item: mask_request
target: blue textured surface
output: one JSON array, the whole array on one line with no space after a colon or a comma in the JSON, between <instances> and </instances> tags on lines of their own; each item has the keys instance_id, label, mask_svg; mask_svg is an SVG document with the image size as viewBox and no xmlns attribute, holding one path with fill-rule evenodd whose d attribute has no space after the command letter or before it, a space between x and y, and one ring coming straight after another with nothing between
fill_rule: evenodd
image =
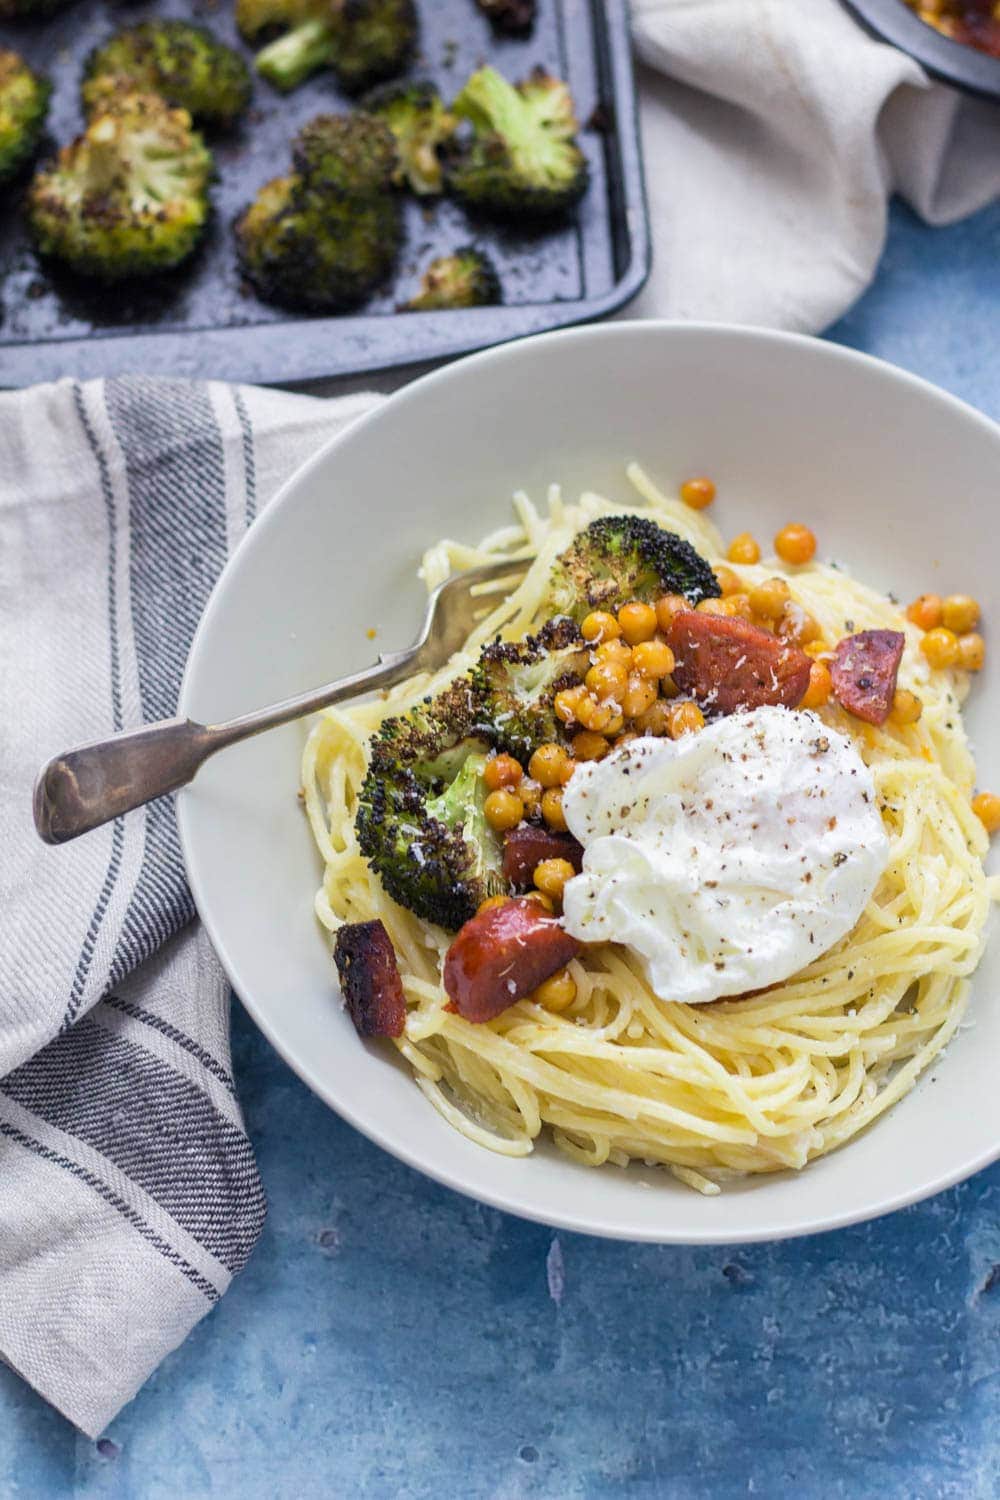
<instances>
[{"instance_id":1,"label":"blue textured surface","mask_svg":"<svg viewBox=\"0 0 1000 1500\"><path fill-rule=\"evenodd\" d=\"M1000 1166L931 1201L877 1223L798 1242L733 1250L636 1247L553 1233L473 1204L420 1178L356 1135L307 1092L236 1008L234 1020L235 1067L272 1208L263 1240L244 1276L97 1444L85 1441L8 1371L0 1370L0 1496L184 1500L203 1495L269 1500L382 1496L393 1500L627 1496L709 1500L749 1495L819 1500L874 1496L991 1500L1000 1493L1000 1224ZM1000 206L954 229L931 232L897 210L879 282L832 335L912 369L1000 418L1000 211Z\"/></svg>"}]
</instances>

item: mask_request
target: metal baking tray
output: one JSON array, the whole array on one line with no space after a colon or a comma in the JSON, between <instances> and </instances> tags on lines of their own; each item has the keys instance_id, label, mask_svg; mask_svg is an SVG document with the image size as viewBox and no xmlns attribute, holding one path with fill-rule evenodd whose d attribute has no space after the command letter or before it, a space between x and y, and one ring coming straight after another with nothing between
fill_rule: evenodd
<instances>
[{"instance_id":1,"label":"metal baking tray","mask_svg":"<svg viewBox=\"0 0 1000 1500\"><path fill-rule=\"evenodd\" d=\"M288 96L280 96L256 75L251 112L231 134L209 137L218 162L214 220L202 248L188 266L145 283L105 288L37 262L16 207L21 185L7 189L0 207L0 385L14 386L65 376L103 376L134 372L285 384L444 358L535 332L601 317L626 303L648 275L650 251L625 0L541 0L534 34L526 40L497 39L473 0L420 0L421 48L410 74L434 79L447 99L486 60L516 81L541 64L569 81L583 128L580 139L591 168L591 188L571 218L549 231L527 231L472 218L446 198L430 206L406 199L406 242L396 279L357 313L332 317L294 314L262 303L242 281L235 257L230 222L263 182L287 169L291 136L315 113L351 107L325 71ZM156 14L201 19L226 40L238 45L230 3L195 5L178 0L126 7L111 0L81 0L42 23L0 23L0 45L13 47L52 79L51 144L68 141L80 131L79 79L88 50L118 27ZM395 310L416 289L420 271L432 257L472 240L484 247L496 262L504 292L503 306L414 314Z\"/></svg>"}]
</instances>

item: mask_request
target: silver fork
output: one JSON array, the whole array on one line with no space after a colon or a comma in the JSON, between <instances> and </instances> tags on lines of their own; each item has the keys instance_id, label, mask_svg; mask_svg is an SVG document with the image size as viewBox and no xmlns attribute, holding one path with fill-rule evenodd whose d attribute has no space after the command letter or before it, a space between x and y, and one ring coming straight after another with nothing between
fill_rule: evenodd
<instances>
[{"instance_id":1,"label":"silver fork","mask_svg":"<svg viewBox=\"0 0 1000 1500\"><path fill-rule=\"evenodd\" d=\"M407 650L380 655L378 665L277 704L218 725L203 725L184 718L168 719L67 751L43 766L35 784L33 803L35 827L41 838L49 844L62 844L158 797L174 792L191 781L202 764L219 750L352 697L391 686L416 673L442 667L466 641L474 626L497 602L496 596L522 577L533 559L522 558L489 565L449 577L431 593L419 637Z\"/></svg>"}]
</instances>

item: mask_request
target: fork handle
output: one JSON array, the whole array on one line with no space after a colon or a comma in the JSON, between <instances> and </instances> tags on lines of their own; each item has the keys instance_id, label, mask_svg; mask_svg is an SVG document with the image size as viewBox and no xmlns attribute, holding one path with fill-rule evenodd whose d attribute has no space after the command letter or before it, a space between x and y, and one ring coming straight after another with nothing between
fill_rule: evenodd
<instances>
[{"instance_id":1,"label":"fork handle","mask_svg":"<svg viewBox=\"0 0 1000 1500\"><path fill-rule=\"evenodd\" d=\"M62 844L189 783L205 760L219 750L343 700L396 683L415 671L417 652L412 650L384 657L377 666L318 689L220 725L208 726L183 718L168 719L67 751L51 760L40 771L34 789L33 808L36 831L47 844Z\"/></svg>"}]
</instances>

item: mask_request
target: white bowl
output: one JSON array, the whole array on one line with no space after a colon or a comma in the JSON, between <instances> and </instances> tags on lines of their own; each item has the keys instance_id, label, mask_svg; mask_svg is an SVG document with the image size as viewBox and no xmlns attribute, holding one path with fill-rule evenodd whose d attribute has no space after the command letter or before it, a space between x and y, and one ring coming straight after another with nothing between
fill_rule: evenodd
<instances>
[{"instance_id":1,"label":"white bowl","mask_svg":"<svg viewBox=\"0 0 1000 1500\"><path fill-rule=\"evenodd\" d=\"M716 326L617 323L531 339L468 358L411 385L326 448L285 486L224 571L195 640L181 695L181 711L207 722L244 712L369 664L368 626L386 650L410 641L426 599L415 570L424 547L445 534L472 541L508 518L511 492L522 487L540 497L553 480L572 496L587 487L626 501L625 462L635 458L668 490L692 473L711 473L718 485L717 517L726 535L748 528L765 539L791 518L813 526L823 554L904 600L927 588L962 589L981 598L989 621L1000 613L995 551L1000 429L961 403L903 372L840 347L795 336ZM291 726L221 754L178 799L181 834L196 903L236 990L265 1034L308 1085L350 1122L395 1155L451 1187L512 1212L568 1229L638 1240L685 1243L751 1241L815 1231L885 1213L953 1183L1000 1156L1000 1008L996 996L1000 954L987 952L974 982L972 1021L909 1097L861 1138L800 1172L749 1180L706 1199L655 1170L586 1169L542 1144L532 1157L511 1160L480 1149L449 1127L424 1099L389 1045L363 1045L339 1004L332 961L311 909L321 870L295 796L304 726ZM998 701L995 653L969 701L968 722L978 743L982 785L1000 787L1000 738L987 706Z\"/></svg>"}]
</instances>

